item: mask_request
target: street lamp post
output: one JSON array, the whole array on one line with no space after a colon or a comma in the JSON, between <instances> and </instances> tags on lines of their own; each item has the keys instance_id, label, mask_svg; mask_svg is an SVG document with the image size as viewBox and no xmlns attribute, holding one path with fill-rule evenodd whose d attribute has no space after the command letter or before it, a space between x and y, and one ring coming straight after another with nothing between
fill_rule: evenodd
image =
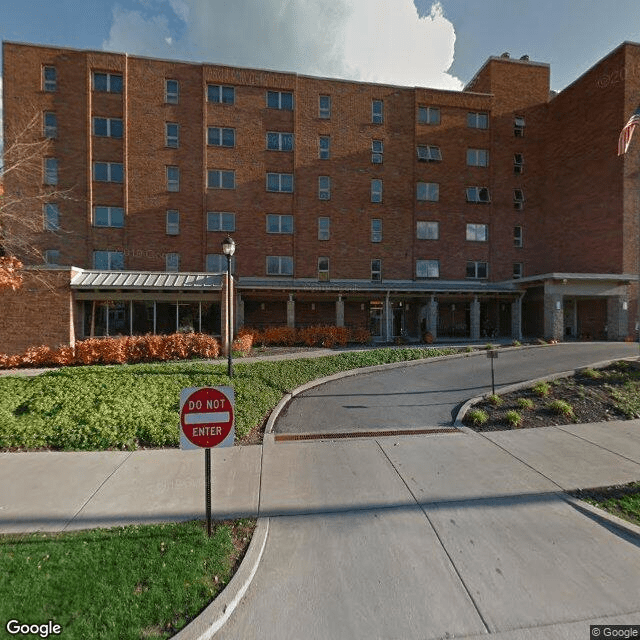
<instances>
[{"instance_id":1,"label":"street lamp post","mask_svg":"<svg viewBox=\"0 0 640 640\"><path fill-rule=\"evenodd\" d=\"M227 311L226 315L227 321L228 358L228 376L233 378L232 357L233 331L232 324L231 297L231 259L235 251L235 241L229 236L227 236L222 243L223 252L227 259Z\"/></svg>"}]
</instances>

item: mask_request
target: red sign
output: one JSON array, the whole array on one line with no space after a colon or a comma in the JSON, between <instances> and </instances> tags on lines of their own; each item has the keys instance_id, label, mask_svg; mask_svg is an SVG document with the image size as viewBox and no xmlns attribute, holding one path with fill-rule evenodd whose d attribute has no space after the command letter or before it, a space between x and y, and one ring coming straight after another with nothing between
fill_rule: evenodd
<instances>
[{"instance_id":1,"label":"red sign","mask_svg":"<svg viewBox=\"0 0 640 640\"><path fill-rule=\"evenodd\" d=\"M194 445L205 448L215 447L224 441L231 431L234 421L234 412L233 403L227 395L217 388L199 388L186 397L181 407L180 418L181 428L186 438Z\"/></svg>"}]
</instances>

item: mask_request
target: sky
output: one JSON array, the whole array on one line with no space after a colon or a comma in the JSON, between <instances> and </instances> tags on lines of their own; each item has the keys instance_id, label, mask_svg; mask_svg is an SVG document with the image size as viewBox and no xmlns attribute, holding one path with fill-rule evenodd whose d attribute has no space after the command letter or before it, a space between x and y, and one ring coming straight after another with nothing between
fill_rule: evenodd
<instances>
[{"instance_id":1,"label":"sky","mask_svg":"<svg viewBox=\"0 0 640 640\"><path fill-rule=\"evenodd\" d=\"M625 40L640 42L640 2L636 0L479 0L55 0L2 0L0 7L0 38L4 40L109 51L197 62L206 62L400 85L459 90L470 80L488 57L508 52L515 58L528 54L531 60L551 64L551 88L560 91Z\"/></svg>"}]
</instances>

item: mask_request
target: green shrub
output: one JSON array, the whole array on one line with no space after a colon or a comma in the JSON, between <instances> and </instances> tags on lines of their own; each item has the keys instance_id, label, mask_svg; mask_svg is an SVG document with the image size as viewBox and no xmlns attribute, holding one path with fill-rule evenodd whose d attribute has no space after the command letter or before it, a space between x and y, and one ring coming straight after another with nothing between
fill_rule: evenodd
<instances>
[{"instance_id":1,"label":"green shrub","mask_svg":"<svg viewBox=\"0 0 640 640\"><path fill-rule=\"evenodd\" d=\"M518 398L517 400L517 404L520 409L525 410L532 410L534 407L534 402L529 398Z\"/></svg>"},{"instance_id":2,"label":"green shrub","mask_svg":"<svg viewBox=\"0 0 640 640\"><path fill-rule=\"evenodd\" d=\"M489 418L488 414L484 411L479 409L473 409L467 413L466 417L469 422L475 426L482 426L487 422Z\"/></svg>"},{"instance_id":3,"label":"green shrub","mask_svg":"<svg viewBox=\"0 0 640 640\"><path fill-rule=\"evenodd\" d=\"M537 383L533 386L533 390L537 395L541 397L545 397L549 395L551 390L551 386L546 382L542 381Z\"/></svg>"},{"instance_id":4,"label":"green shrub","mask_svg":"<svg viewBox=\"0 0 640 640\"><path fill-rule=\"evenodd\" d=\"M590 379L597 379L602 377L602 373L599 371L592 368L587 368L581 371L581 373L586 377Z\"/></svg>"},{"instance_id":5,"label":"green shrub","mask_svg":"<svg viewBox=\"0 0 640 640\"><path fill-rule=\"evenodd\" d=\"M573 409L569 403L563 400L557 400L552 401L548 404L548 408L555 413L559 415L562 415L568 418L574 417L574 413Z\"/></svg>"},{"instance_id":6,"label":"green shrub","mask_svg":"<svg viewBox=\"0 0 640 640\"><path fill-rule=\"evenodd\" d=\"M509 410L506 414L505 418L508 424L513 427L516 428L520 426L522 422L522 418L521 414L514 410Z\"/></svg>"},{"instance_id":7,"label":"green shrub","mask_svg":"<svg viewBox=\"0 0 640 640\"><path fill-rule=\"evenodd\" d=\"M492 394L487 397L487 399L493 406L498 407L502 405L503 403L503 398L496 394Z\"/></svg>"}]
</instances>

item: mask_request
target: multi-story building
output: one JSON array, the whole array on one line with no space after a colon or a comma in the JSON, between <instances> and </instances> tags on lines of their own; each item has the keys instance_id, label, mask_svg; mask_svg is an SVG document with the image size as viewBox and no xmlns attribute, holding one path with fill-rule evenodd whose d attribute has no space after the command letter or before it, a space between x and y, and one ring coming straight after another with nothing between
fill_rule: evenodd
<instances>
[{"instance_id":1,"label":"multi-story building","mask_svg":"<svg viewBox=\"0 0 640 640\"><path fill-rule=\"evenodd\" d=\"M48 265L65 265L70 295L62 323L64 337L173 331L180 327L219 332L225 261L220 244L227 235L234 237L235 326L332 324L369 327L376 338L465 337L530 336L623 339L634 334L637 313L639 153L616 156L618 134L640 100L640 45L626 42L559 94L550 93L549 66L523 58L491 57L462 92L403 87L310 77L301 75L4 42L3 90L5 134L31 113L41 114L37 136L51 139L40 177L4 179L6 192L61 191L72 196L44 203L38 244Z\"/></svg>"}]
</instances>

